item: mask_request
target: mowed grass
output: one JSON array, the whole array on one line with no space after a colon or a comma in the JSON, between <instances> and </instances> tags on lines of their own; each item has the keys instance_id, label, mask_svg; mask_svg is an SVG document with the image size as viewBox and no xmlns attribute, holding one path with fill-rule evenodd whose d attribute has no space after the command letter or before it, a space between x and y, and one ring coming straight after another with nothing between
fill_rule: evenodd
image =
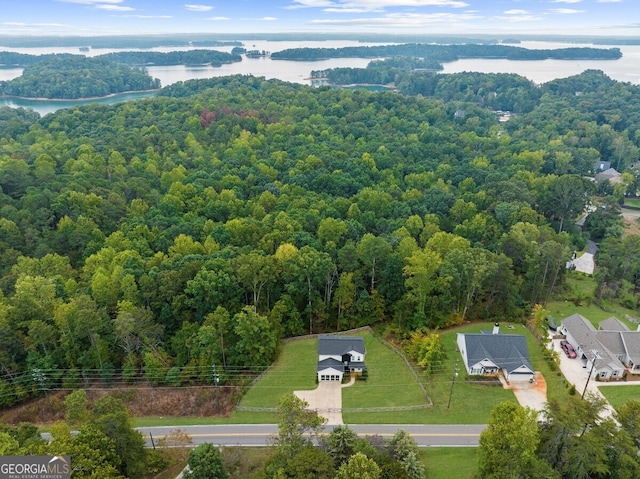
<instances>
[{"instance_id":1,"label":"mowed grass","mask_svg":"<svg viewBox=\"0 0 640 479\"><path fill-rule=\"evenodd\" d=\"M466 371L462 363L462 356L457 350L457 333L477 333L483 330L491 330L493 323L472 323L464 326L441 331L441 339L446 357L436 372L431 375L427 384L427 390L434 403L433 407L426 415L424 423L443 424L482 424L488 421L491 410L498 404L505 401L517 402L512 391L504 389L495 383L471 383L466 380ZM457 367L458 374L452 389L452 380ZM500 326L504 332L514 332L505 329L506 324ZM451 402L448 408L450 395Z\"/></svg>"},{"instance_id":2,"label":"mowed grass","mask_svg":"<svg viewBox=\"0 0 640 479\"><path fill-rule=\"evenodd\" d=\"M465 380L466 375L456 343L456 334L460 332L471 333L492 328L493 322L473 323L441 332L441 338L447 356L435 373L428 377L418 371L418 380L424 384L428 398L423 393L418 382L400 356L371 332L363 332L367 353L366 359L369 375L367 381L356 381L354 385L342 389L343 409L343 419L346 424L447 424L451 423L482 424L487 422L493 407L504 401L518 402L512 391L504 389L497 383L471 383ZM239 405L260 408L275 408L281 396L294 391L316 388L317 338L307 338L286 343L277 362L244 396ZM523 324L501 324L501 332L511 334L523 334L527 339L531 362L535 369L541 372L547 381L548 395L561 401L567 397L569 386L561 375L551 369L543 358L540 344ZM219 421L227 423L276 423L275 413L266 411L235 411L230 417ZM420 405L427 407L413 410L353 411L358 408L397 408ZM459 374L452 388L453 371L457 366ZM447 408L450 394L452 403Z\"/></svg>"},{"instance_id":3,"label":"mowed grass","mask_svg":"<svg viewBox=\"0 0 640 479\"><path fill-rule=\"evenodd\" d=\"M605 397L613 407L614 409L618 409L623 404L631 400L640 400L640 385L625 385L619 386L613 386L599 385L599 390Z\"/></svg>"},{"instance_id":4,"label":"mowed grass","mask_svg":"<svg viewBox=\"0 0 640 479\"><path fill-rule=\"evenodd\" d=\"M317 344L317 338L305 338L285 343L279 358L269 371L258 380L246 393L240 402L240 406L263 408L277 408L279 398L296 390L310 390L316 388ZM271 412L236 411L228 418L227 423L276 423L276 415Z\"/></svg>"},{"instance_id":5,"label":"mowed grass","mask_svg":"<svg viewBox=\"0 0 640 479\"><path fill-rule=\"evenodd\" d=\"M427 410L423 409L404 411L400 410L369 412L356 412L348 410L355 408L387 408L409 406L428 406L430 403L410 370L399 354L386 345L376 336L367 332L360 335L364 337L367 352L365 358L368 371L368 379L364 381L357 380L352 386L342 389L343 407L348 411L343 411L343 419L346 424L374 423L379 424L411 424L422 423Z\"/></svg>"},{"instance_id":6,"label":"mowed grass","mask_svg":"<svg viewBox=\"0 0 640 479\"><path fill-rule=\"evenodd\" d=\"M477 477L478 461L478 448L450 447L444 448L430 447L428 448L421 448L419 452L420 458L426 468L426 476L430 479L473 479Z\"/></svg>"},{"instance_id":7,"label":"mowed grass","mask_svg":"<svg viewBox=\"0 0 640 479\"><path fill-rule=\"evenodd\" d=\"M632 316L636 317L640 316L639 311L624 308L620 304L612 302L604 302L601 307L591 301L594 296L597 285L596 280L591 276L581 273L571 271L567 273L567 286L573 292L567 295L569 298L578 296L580 299L577 304L568 299L550 301L544 306L551 316L555 317L557 324L560 325L562 319L576 313L580 314L586 318L597 327L599 322L612 316L616 317L627 324L632 331L638 326L629 322L625 317Z\"/></svg>"}]
</instances>

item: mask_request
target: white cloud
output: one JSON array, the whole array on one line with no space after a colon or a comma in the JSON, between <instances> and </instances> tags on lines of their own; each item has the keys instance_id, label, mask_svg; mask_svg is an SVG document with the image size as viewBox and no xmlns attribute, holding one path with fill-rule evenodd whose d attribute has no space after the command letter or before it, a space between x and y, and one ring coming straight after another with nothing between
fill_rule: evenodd
<instances>
[{"instance_id":1,"label":"white cloud","mask_svg":"<svg viewBox=\"0 0 640 479\"><path fill-rule=\"evenodd\" d=\"M214 7L209 5L193 4L185 4L184 6L186 10L196 12L204 12L212 10Z\"/></svg>"},{"instance_id":2,"label":"white cloud","mask_svg":"<svg viewBox=\"0 0 640 479\"><path fill-rule=\"evenodd\" d=\"M264 17L260 20L265 21L275 21L278 19L275 17L270 17L266 16L268 17Z\"/></svg>"},{"instance_id":3,"label":"white cloud","mask_svg":"<svg viewBox=\"0 0 640 479\"><path fill-rule=\"evenodd\" d=\"M216 21L227 21L232 20L228 17L218 16L214 17L205 18L207 19L205 20Z\"/></svg>"},{"instance_id":4,"label":"white cloud","mask_svg":"<svg viewBox=\"0 0 640 479\"><path fill-rule=\"evenodd\" d=\"M506 15L529 15L532 13L526 10L511 9L503 12Z\"/></svg>"},{"instance_id":5,"label":"white cloud","mask_svg":"<svg viewBox=\"0 0 640 479\"><path fill-rule=\"evenodd\" d=\"M621 3L625 0L596 0L598 4L599 3Z\"/></svg>"},{"instance_id":6,"label":"white cloud","mask_svg":"<svg viewBox=\"0 0 640 479\"><path fill-rule=\"evenodd\" d=\"M134 11L135 9L136 8L125 6L116 5L110 4L98 4L95 8L111 11Z\"/></svg>"},{"instance_id":7,"label":"white cloud","mask_svg":"<svg viewBox=\"0 0 640 479\"><path fill-rule=\"evenodd\" d=\"M43 28L47 27L54 28L70 28L70 26L65 24L53 23L39 23L29 24L22 22L1 22L0 25L3 26L21 27L34 28Z\"/></svg>"},{"instance_id":8,"label":"white cloud","mask_svg":"<svg viewBox=\"0 0 640 479\"><path fill-rule=\"evenodd\" d=\"M573 4L580 3L584 0L552 0L552 3L558 3Z\"/></svg>"},{"instance_id":9,"label":"white cloud","mask_svg":"<svg viewBox=\"0 0 640 479\"><path fill-rule=\"evenodd\" d=\"M354 26L376 28L420 28L431 26L446 25L448 29L453 26L457 26L462 25L469 21L483 18L475 13L464 13L460 14L446 13L421 14L411 13L399 13L397 14L390 14L374 18L338 19L319 19L313 20L309 23L316 25L341 26Z\"/></svg>"},{"instance_id":10,"label":"white cloud","mask_svg":"<svg viewBox=\"0 0 640 479\"><path fill-rule=\"evenodd\" d=\"M584 13L584 10L580 10L565 8L559 8L557 9L551 9L552 14L553 13L562 14L573 14Z\"/></svg>"},{"instance_id":11,"label":"white cloud","mask_svg":"<svg viewBox=\"0 0 640 479\"><path fill-rule=\"evenodd\" d=\"M118 4L122 3L123 0L58 0L58 1L66 3L80 4L87 5L110 4Z\"/></svg>"},{"instance_id":12,"label":"white cloud","mask_svg":"<svg viewBox=\"0 0 640 479\"><path fill-rule=\"evenodd\" d=\"M527 13L528 14L519 14L504 16L499 16L494 18L494 20L507 23L513 23L530 22L539 21L543 19L543 17Z\"/></svg>"},{"instance_id":13,"label":"white cloud","mask_svg":"<svg viewBox=\"0 0 640 479\"><path fill-rule=\"evenodd\" d=\"M170 19L174 17L170 15L152 15L132 14L128 14L126 15L122 15L118 17L130 18L151 19Z\"/></svg>"},{"instance_id":14,"label":"white cloud","mask_svg":"<svg viewBox=\"0 0 640 479\"><path fill-rule=\"evenodd\" d=\"M293 0L294 3L285 8L293 9L300 8L324 8L331 12L362 12L381 11L386 8L391 7L410 7L414 8L423 7L440 7L463 8L468 7L470 4L462 0L338 0L334 1L328 0Z\"/></svg>"},{"instance_id":15,"label":"white cloud","mask_svg":"<svg viewBox=\"0 0 640 479\"><path fill-rule=\"evenodd\" d=\"M332 8L327 8L323 9L324 12L329 13L369 13L372 11L371 10L363 8L340 8L330 7ZM383 10L376 10L377 12L381 12Z\"/></svg>"}]
</instances>

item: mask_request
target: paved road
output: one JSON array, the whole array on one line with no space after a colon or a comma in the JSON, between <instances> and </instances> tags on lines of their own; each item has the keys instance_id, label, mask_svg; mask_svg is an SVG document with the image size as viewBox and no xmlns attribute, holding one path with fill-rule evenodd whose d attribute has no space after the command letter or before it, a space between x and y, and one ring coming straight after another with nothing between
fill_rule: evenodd
<instances>
[{"instance_id":1,"label":"paved road","mask_svg":"<svg viewBox=\"0 0 640 479\"><path fill-rule=\"evenodd\" d=\"M147 445L151 446L151 435L155 441L177 429L181 430L191 437L194 445L208 442L223 446L264 446L269 444L269 439L277 433L277 425L201 425L203 426L160 427L138 428L147 441ZM437 446L455 446L474 447L478 446L480 433L487 425L348 425L361 436L378 434L384 437L390 437L401 429L409 433L420 447ZM332 428L330 426L324 429L327 434Z\"/></svg>"}]
</instances>

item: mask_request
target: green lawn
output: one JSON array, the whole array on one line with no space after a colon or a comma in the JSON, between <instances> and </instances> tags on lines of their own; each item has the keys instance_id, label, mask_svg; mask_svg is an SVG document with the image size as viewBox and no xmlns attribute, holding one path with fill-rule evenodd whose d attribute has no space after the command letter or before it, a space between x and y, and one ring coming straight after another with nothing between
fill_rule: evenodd
<instances>
[{"instance_id":1,"label":"green lawn","mask_svg":"<svg viewBox=\"0 0 640 479\"><path fill-rule=\"evenodd\" d=\"M420 448L420 457L426 468L426 476L430 479L450 479L454 477L457 479L473 479L477 477L478 448L453 447L443 448Z\"/></svg>"},{"instance_id":2,"label":"green lawn","mask_svg":"<svg viewBox=\"0 0 640 479\"><path fill-rule=\"evenodd\" d=\"M456 350L456 333L491 329L494 323L472 323L462 327L441 331L441 337L447 357L435 373L427 378L419 372L418 377L425 386L429 397L425 397L417 381L399 355L387 346L375 335L369 332L362 333L367 350L366 360L369 373L368 381L356 381L353 386L343 389L343 419L346 424L379 423L408 424L486 423L493 408L502 401L517 401L512 392L494 384L466 383L460 355ZM317 338L309 338L286 343L277 362L242 398L240 406L275 408L281 395L297 390L314 389L316 385L315 377L317 354ZM542 372L547 382L548 396L561 400L566 397L569 386L562 375L552 370L543 358L540 344L522 324L501 324L502 332L522 334L526 336L532 363L536 370ZM136 426L234 423L276 423L275 413L266 411L236 411L228 418L141 418L136 420ZM348 411L349 409L428 405L431 399L433 406L421 409L404 411L400 410L367 412ZM451 389L453 373L457 364L459 375ZM451 405L447 406L451 393Z\"/></svg>"},{"instance_id":3,"label":"green lawn","mask_svg":"<svg viewBox=\"0 0 640 479\"><path fill-rule=\"evenodd\" d=\"M317 343L317 338L306 338L287 342L284 346L279 358L272 368L249 389L241 400L240 406L273 408L277 407L279 396L298 390L314 389L316 387ZM236 423L276 423L275 414L270 412L234 411L227 422Z\"/></svg>"},{"instance_id":4,"label":"green lawn","mask_svg":"<svg viewBox=\"0 0 640 479\"><path fill-rule=\"evenodd\" d=\"M579 297L578 305L568 299L550 301L544 306L551 316L555 317L558 324L565 318L573 314L578 313L588 319L597 327L599 322L612 316L616 317L629 325L633 331L637 326L628 322L625 315L635 316L639 315L637 311L624 308L617 303L607 302L603 303L603 308L595 304L590 300L594 297L596 286L596 282L593 277L581 273L573 272L567 272L567 285L571 292L566 296L572 298Z\"/></svg>"},{"instance_id":5,"label":"green lawn","mask_svg":"<svg viewBox=\"0 0 640 479\"><path fill-rule=\"evenodd\" d=\"M630 400L640 400L640 385L625 385L623 386L603 386L599 387L600 392L602 393L615 409Z\"/></svg>"},{"instance_id":6,"label":"green lawn","mask_svg":"<svg viewBox=\"0 0 640 479\"><path fill-rule=\"evenodd\" d=\"M399 355L371 333L363 334L367 351L366 362L369 375L367 381L356 381L354 385L342 390L343 398L343 409L357 408L390 407L428 405L429 401L423 393L411 372ZM425 422L424 418L427 413L427 409L405 411L363 412L343 412L343 419L346 424L371 423L411 424Z\"/></svg>"}]
</instances>

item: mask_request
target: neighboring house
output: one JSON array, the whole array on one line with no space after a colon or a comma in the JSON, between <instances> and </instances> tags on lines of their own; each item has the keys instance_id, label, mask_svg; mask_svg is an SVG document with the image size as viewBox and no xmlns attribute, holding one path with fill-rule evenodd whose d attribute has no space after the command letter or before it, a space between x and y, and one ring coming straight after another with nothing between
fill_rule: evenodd
<instances>
[{"instance_id":1,"label":"neighboring house","mask_svg":"<svg viewBox=\"0 0 640 479\"><path fill-rule=\"evenodd\" d=\"M359 336L348 336L324 335L318 337L318 352L317 375L318 381L342 381L344 374L348 373L362 374L365 368L365 357L366 351L363 337Z\"/></svg>"},{"instance_id":2,"label":"neighboring house","mask_svg":"<svg viewBox=\"0 0 640 479\"><path fill-rule=\"evenodd\" d=\"M500 333L497 322L492 331L473 334L458 333L457 338L458 348L462 356L468 375L497 375L502 373L507 381L532 381L536 373L531 365L525 335L505 334Z\"/></svg>"},{"instance_id":3,"label":"neighboring house","mask_svg":"<svg viewBox=\"0 0 640 479\"><path fill-rule=\"evenodd\" d=\"M611 168L611 162L607 161L600 160L595 163L594 168L597 172L602 172Z\"/></svg>"},{"instance_id":4,"label":"neighboring house","mask_svg":"<svg viewBox=\"0 0 640 479\"><path fill-rule=\"evenodd\" d=\"M609 181L609 183L614 184L623 183L622 175L618 171L613 168L609 168L595 175L595 182L600 183L604 181Z\"/></svg>"},{"instance_id":5,"label":"neighboring house","mask_svg":"<svg viewBox=\"0 0 640 479\"><path fill-rule=\"evenodd\" d=\"M623 323L613 316L601 322L597 330L589 320L579 314L574 314L563 320L559 330L575 348L578 354L578 358L582 360L584 367L595 370L598 378L602 380L621 379L624 375L625 370L632 374L640 374L640 331L632 331Z\"/></svg>"}]
</instances>

